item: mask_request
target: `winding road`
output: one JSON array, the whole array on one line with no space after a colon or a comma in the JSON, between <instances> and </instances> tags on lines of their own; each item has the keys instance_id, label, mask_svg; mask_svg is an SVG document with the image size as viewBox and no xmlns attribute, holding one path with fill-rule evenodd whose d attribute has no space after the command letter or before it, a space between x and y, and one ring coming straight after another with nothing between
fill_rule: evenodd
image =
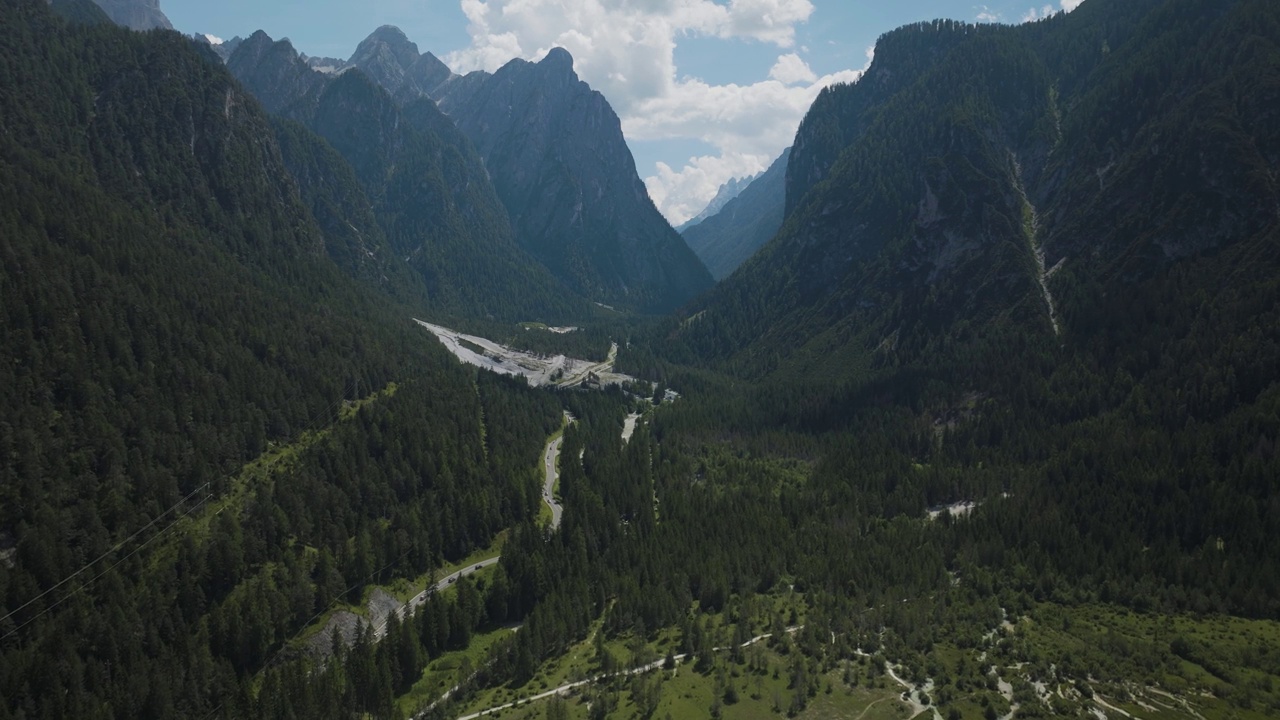
<instances>
[{"instance_id":1,"label":"winding road","mask_svg":"<svg viewBox=\"0 0 1280 720\"><path fill-rule=\"evenodd\" d=\"M552 530L558 529L561 523L563 511L563 507L555 498L555 483L559 476L557 466L563 440L563 433L548 442L543 457L543 466L545 474L545 479L543 487L543 500L552 511ZM576 418L568 410L564 411L565 427L576 422Z\"/></svg>"},{"instance_id":2,"label":"winding road","mask_svg":"<svg viewBox=\"0 0 1280 720\"><path fill-rule=\"evenodd\" d=\"M563 434L549 442L544 453L543 461L545 473L545 482L543 488L543 500L550 507L552 514L551 526L553 530L558 528L561 522L563 510L563 506L554 499L554 485L558 476L557 465L563 438Z\"/></svg>"},{"instance_id":3,"label":"winding road","mask_svg":"<svg viewBox=\"0 0 1280 720\"><path fill-rule=\"evenodd\" d=\"M424 604L431 593L442 591L462 577L472 574L485 567L495 565L501 557L492 557L467 566L446 576L413 597L406 603L394 611L402 619L411 615L416 609ZM374 639L380 639L385 633L386 624L389 616L374 627Z\"/></svg>"},{"instance_id":4,"label":"winding road","mask_svg":"<svg viewBox=\"0 0 1280 720\"><path fill-rule=\"evenodd\" d=\"M563 434L549 441L543 456L545 479L543 490L543 499L551 509L552 515L551 529L557 529L562 521L563 507L554 497L555 482L558 477L557 465L563 440ZM409 616L419 607L423 605L431 593L442 591L461 578L498 563L500 555L469 565L446 576L413 597L394 611L402 618ZM380 639L384 634L389 615L374 626L374 637ZM565 411L566 424L571 424L577 419Z\"/></svg>"}]
</instances>

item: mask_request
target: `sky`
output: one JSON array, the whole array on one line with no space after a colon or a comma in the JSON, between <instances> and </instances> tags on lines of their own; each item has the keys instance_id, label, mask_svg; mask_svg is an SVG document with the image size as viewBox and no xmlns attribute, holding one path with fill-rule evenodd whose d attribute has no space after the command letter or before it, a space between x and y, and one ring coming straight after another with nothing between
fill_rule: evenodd
<instances>
[{"instance_id":1,"label":"sky","mask_svg":"<svg viewBox=\"0 0 1280 720\"><path fill-rule=\"evenodd\" d=\"M455 71L494 70L515 57L536 61L557 45L571 51L579 77L604 95L621 119L625 137L655 205L675 225L700 212L724 181L761 172L791 143L804 113L822 88L836 82L855 82L870 61L877 36L907 23L942 18L979 22L1021 23L1075 8L1082 0L987 0L987 4L956 0L220 0L161 0L161 7L178 31L221 38L244 37L261 28L275 39L286 38L307 55L349 58L360 41L384 23L399 26L421 51L432 51Z\"/></svg>"}]
</instances>

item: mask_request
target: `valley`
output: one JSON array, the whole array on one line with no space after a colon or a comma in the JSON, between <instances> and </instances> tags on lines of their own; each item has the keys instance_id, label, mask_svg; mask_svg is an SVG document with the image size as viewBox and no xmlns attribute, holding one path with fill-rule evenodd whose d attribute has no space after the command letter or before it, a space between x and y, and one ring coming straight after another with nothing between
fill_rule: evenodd
<instances>
[{"instance_id":1,"label":"valley","mask_svg":"<svg viewBox=\"0 0 1280 720\"><path fill-rule=\"evenodd\" d=\"M598 362L568 357L564 355L541 355L515 350L477 336L464 334L420 320L414 321L434 334L449 351L462 362L500 374L525 378L531 386L568 389L586 385L601 387L635 382L636 378L614 371L618 349L617 342L613 343L605 359Z\"/></svg>"},{"instance_id":2,"label":"valley","mask_svg":"<svg viewBox=\"0 0 1280 720\"><path fill-rule=\"evenodd\" d=\"M1266 0L1072 0L1017 20L1006 7L922 20L922 0L886 6L872 53L853 44L867 9L848 3L704 3L704 15L657 3L596 3L579 19L563 3L473 2L453 26L408 3L403 27L343 28L346 57L309 57L315 20L293 8L224 42L209 28L169 28L208 8L151 0L0 0L0 674L0 720L55 718L250 720L839 718L843 720L1258 720L1280 716L1280 350L1280 4ZM203 17L249 24L250 8L227 8ZM674 124L705 134L665 138ZM686 167L659 155L677 145Z\"/></svg>"}]
</instances>

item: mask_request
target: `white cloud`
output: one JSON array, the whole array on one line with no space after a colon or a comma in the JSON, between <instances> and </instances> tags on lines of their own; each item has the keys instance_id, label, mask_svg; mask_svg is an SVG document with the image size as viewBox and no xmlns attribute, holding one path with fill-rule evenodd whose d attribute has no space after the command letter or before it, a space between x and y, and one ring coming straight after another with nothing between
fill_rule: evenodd
<instances>
[{"instance_id":1,"label":"white cloud","mask_svg":"<svg viewBox=\"0 0 1280 720\"><path fill-rule=\"evenodd\" d=\"M224 43L223 39L218 37L211 34L204 34L204 38L212 45L220 45Z\"/></svg>"},{"instance_id":2,"label":"white cloud","mask_svg":"<svg viewBox=\"0 0 1280 720\"><path fill-rule=\"evenodd\" d=\"M706 197L706 190L709 186L713 195L723 183L730 179L754 175L765 170L774 158L764 155L734 153L720 156L703 156L691 158L686 166L677 172L664 162L657 163L657 174L645 179L651 197L659 208L665 208L664 212L674 225L682 223L702 211L712 197Z\"/></svg>"},{"instance_id":3,"label":"white cloud","mask_svg":"<svg viewBox=\"0 0 1280 720\"><path fill-rule=\"evenodd\" d=\"M1000 13L994 12L986 5L981 5L974 8L978 12L975 18L977 22L984 23L993 23L1000 22L1002 17Z\"/></svg>"},{"instance_id":4,"label":"white cloud","mask_svg":"<svg viewBox=\"0 0 1280 720\"><path fill-rule=\"evenodd\" d=\"M770 78L786 85L802 83L812 83L818 79L807 63L795 53L789 53L778 57L777 61L768 74Z\"/></svg>"},{"instance_id":5,"label":"white cloud","mask_svg":"<svg viewBox=\"0 0 1280 720\"><path fill-rule=\"evenodd\" d=\"M471 46L443 58L457 73L480 69L493 71L515 56L537 61L556 45L573 54L579 77L604 94L620 117L628 140L698 139L713 146L720 155L691 158L680 169L661 164L645 182L657 206L675 224L697 213L727 179L761 171L791 142L799 122L821 88L830 83L855 80L861 72L852 69L820 77L795 52L781 54L767 77L751 84L712 85L700 79L680 76L674 59L677 40L690 36L712 37L736 42L765 43L787 50L795 46L796 26L809 20L814 8L810 0L729 0L723 4L709 0L460 0L472 40Z\"/></svg>"},{"instance_id":6,"label":"white cloud","mask_svg":"<svg viewBox=\"0 0 1280 720\"><path fill-rule=\"evenodd\" d=\"M1026 12L1020 21L1024 23L1030 22L1046 18L1055 13L1053 5L1045 5L1038 9L1033 7Z\"/></svg>"},{"instance_id":7,"label":"white cloud","mask_svg":"<svg viewBox=\"0 0 1280 720\"><path fill-rule=\"evenodd\" d=\"M1033 7L1024 14L1021 20L1024 23L1043 19L1051 16L1057 12L1064 12L1069 13L1076 9L1084 0L1060 0L1060 9L1055 9L1053 5L1047 4L1038 9Z\"/></svg>"}]
</instances>

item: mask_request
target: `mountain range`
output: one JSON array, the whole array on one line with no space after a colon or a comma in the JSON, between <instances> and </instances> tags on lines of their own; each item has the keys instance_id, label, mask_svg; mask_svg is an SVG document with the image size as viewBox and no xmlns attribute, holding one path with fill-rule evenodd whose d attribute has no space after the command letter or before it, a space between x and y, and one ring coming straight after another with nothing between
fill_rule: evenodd
<instances>
[{"instance_id":1,"label":"mountain range","mask_svg":"<svg viewBox=\"0 0 1280 720\"><path fill-rule=\"evenodd\" d=\"M653 206L639 178L616 116L603 97L576 78L569 53L557 48L538 64L515 60L492 75L478 72L459 78L430 53L423 53L395 27L381 27L363 41L337 75L318 72L287 43L275 43L260 32L249 38L227 59L228 66L271 111L310 124L326 88L354 83L347 75L361 73L387 92L392 104L377 113L403 112L431 125L465 155L478 154L487 176L474 182L494 189L509 219L516 243L561 282L569 293L620 309L661 312L689 301L713 282L702 264ZM379 123L378 116L359 115L350 106L338 113L350 124L341 132L358 133L359 122ZM371 161L372 147L343 153L356 168ZM342 147L332 129L320 133ZM449 119L440 122L438 107Z\"/></svg>"},{"instance_id":2,"label":"mountain range","mask_svg":"<svg viewBox=\"0 0 1280 720\"><path fill-rule=\"evenodd\" d=\"M434 90L440 107L475 144L511 217L518 242L572 288L603 303L655 312L669 310L686 302L712 285L710 274L653 205L623 138L620 121L603 96L578 79L569 52L556 47L537 63L515 59L491 75L477 71Z\"/></svg>"},{"instance_id":3,"label":"mountain range","mask_svg":"<svg viewBox=\"0 0 1280 720\"><path fill-rule=\"evenodd\" d=\"M169 31L131 32L87 0L0 0L0 529L0 717L281 718L716 716L1148 717L1264 717L1280 709L1274 637L1280 637L1280 175L1280 6L1271 0L1086 0L1072 11L1016 26L929 20L886 32L861 80L824 89L799 125L790 150L681 238L653 208L609 103L579 79L567 51L460 76L392 27L377 28L348 59L309 58L262 32L218 45ZM583 388L549 390L462 364L413 319L453 323L570 368L585 355ZM471 334L457 346L477 359L496 351ZM607 369L640 379L597 388Z\"/></svg>"}]
</instances>

